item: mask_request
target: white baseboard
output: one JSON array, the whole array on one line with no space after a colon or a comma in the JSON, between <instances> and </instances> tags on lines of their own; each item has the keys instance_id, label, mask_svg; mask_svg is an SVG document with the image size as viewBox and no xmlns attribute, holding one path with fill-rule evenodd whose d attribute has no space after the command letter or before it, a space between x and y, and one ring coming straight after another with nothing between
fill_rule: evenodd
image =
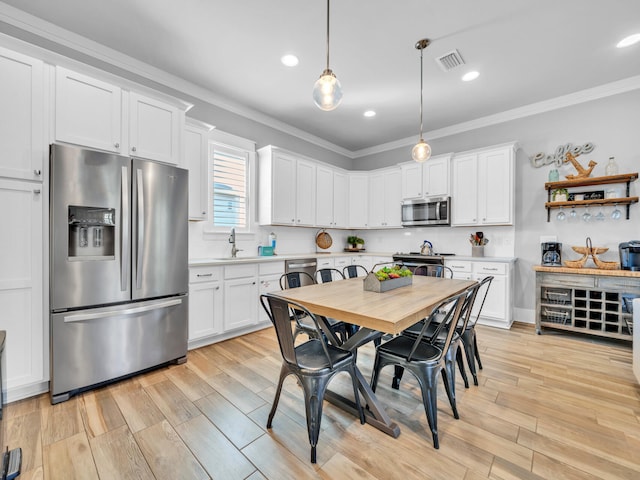
<instances>
[{"instance_id":1,"label":"white baseboard","mask_svg":"<svg viewBox=\"0 0 640 480\"><path fill-rule=\"evenodd\" d=\"M535 324L535 309L530 309L514 308L514 320L523 323Z\"/></svg>"},{"instance_id":2,"label":"white baseboard","mask_svg":"<svg viewBox=\"0 0 640 480\"><path fill-rule=\"evenodd\" d=\"M8 404L9 403L31 397L44 393L49 391L49 381L44 381L22 386L10 388L7 391L7 396L6 400Z\"/></svg>"}]
</instances>

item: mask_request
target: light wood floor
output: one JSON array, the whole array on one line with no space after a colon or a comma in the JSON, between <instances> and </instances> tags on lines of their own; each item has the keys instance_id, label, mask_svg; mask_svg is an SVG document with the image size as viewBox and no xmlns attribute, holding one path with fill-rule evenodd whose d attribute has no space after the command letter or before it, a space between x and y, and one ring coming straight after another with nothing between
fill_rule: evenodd
<instances>
[{"instance_id":1,"label":"light wood floor","mask_svg":"<svg viewBox=\"0 0 640 480\"><path fill-rule=\"evenodd\" d=\"M640 389L631 373L631 346L550 332L538 337L530 325L516 324L509 332L478 326L478 340L484 367L480 374L480 386L465 390L458 375L457 395L461 420L454 420L441 387L438 411L440 450L433 448L416 381L407 373L399 392L388 388L393 368L384 369L377 394L403 432L395 440L325 402L316 466L311 464L301 391L292 376L287 380L271 432L265 429L281 361L272 328L189 352L187 364L160 369L74 398L52 407L46 394L7 405L5 424L10 448L23 447L23 479L189 479L193 478L238 479L448 479L640 479ZM368 379L374 350L366 347L359 351L358 365ZM349 376L341 373L330 386L349 393Z\"/></svg>"}]
</instances>

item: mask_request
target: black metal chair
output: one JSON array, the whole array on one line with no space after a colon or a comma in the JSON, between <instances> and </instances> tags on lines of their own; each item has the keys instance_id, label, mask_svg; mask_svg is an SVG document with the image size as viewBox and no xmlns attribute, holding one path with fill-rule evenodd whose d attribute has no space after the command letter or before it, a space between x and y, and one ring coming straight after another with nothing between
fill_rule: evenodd
<instances>
[{"instance_id":1,"label":"black metal chair","mask_svg":"<svg viewBox=\"0 0 640 480\"><path fill-rule=\"evenodd\" d=\"M445 312L434 335L437 337L443 331L446 338L441 348L431 342L423 341L427 329L434 314L426 321L417 337L412 337L405 335L399 335L377 347L375 360L372 373L371 388L375 392L380 372L386 365L396 365L408 370L417 378L422 394L422 399L433 440L434 448L439 448L437 425L437 374L441 373L449 401L455 418L459 418L456 404L446 370L444 358L455 333L455 328L458 322L467 293L468 291L449 297L436 306L434 312Z\"/></svg>"},{"instance_id":2,"label":"black metal chair","mask_svg":"<svg viewBox=\"0 0 640 480\"><path fill-rule=\"evenodd\" d=\"M343 280L346 278L341 271L337 269L333 268L324 268L316 271L315 276L316 283L323 283L330 282L336 280Z\"/></svg>"},{"instance_id":3,"label":"black metal chair","mask_svg":"<svg viewBox=\"0 0 640 480\"><path fill-rule=\"evenodd\" d=\"M361 276L366 276L369 272L364 266L356 264L351 265L344 266L342 273L345 278L355 278Z\"/></svg>"},{"instance_id":4,"label":"black metal chair","mask_svg":"<svg viewBox=\"0 0 640 480\"><path fill-rule=\"evenodd\" d=\"M282 275L279 281L281 290L293 288L297 288L304 285L315 284L315 279L309 274L305 272L290 272ZM291 320L295 322L294 339L301 333L304 333L311 338L318 333L309 319L302 315L296 315L291 311ZM327 318L327 323L334 333L339 333L341 342L346 341L348 335L347 328L347 324L338 320Z\"/></svg>"},{"instance_id":5,"label":"black metal chair","mask_svg":"<svg viewBox=\"0 0 640 480\"><path fill-rule=\"evenodd\" d=\"M289 308L290 302L270 294L260 296L262 305L274 325L283 361L273 404L268 417L267 428L272 428L272 423L278 404L284 380L290 374L295 375L303 388L309 441L311 445L311 462L316 464L316 448L318 441L322 416L323 401L328 383L338 372L346 372L351 376L356 406L361 424L364 424L364 415L359 398L356 375L355 358L353 354L327 342L325 335L331 333L323 330L323 322L321 317L316 317L300 304L291 304L293 308ZM300 312L312 320L316 331L315 337L297 346L294 345L294 337L291 329L289 313L291 311Z\"/></svg>"},{"instance_id":6,"label":"black metal chair","mask_svg":"<svg viewBox=\"0 0 640 480\"><path fill-rule=\"evenodd\" d=\"M476 323L482 311L491 283L493 276L487 276L480 283L474 304L471 310L471 314L464 330L458 332L461 337L468 365L474 381L474 385L478 385L477 371L475 363L477 359L479 369L483 369L477 345L477 340L475 328Z\"/></svg>"},{"instance_id":7,"label":"black metal chair","mask_svg":"<svg viewBox=\"0 0 640 480\"><path fill-rule=\"evenodd\" d=\"M422 264L415 268L413 272L414 275L430 276L437 277L449 278L453 278L453 272L451 268L443 265L435 264Z\"/></svg>"}]
</instances>

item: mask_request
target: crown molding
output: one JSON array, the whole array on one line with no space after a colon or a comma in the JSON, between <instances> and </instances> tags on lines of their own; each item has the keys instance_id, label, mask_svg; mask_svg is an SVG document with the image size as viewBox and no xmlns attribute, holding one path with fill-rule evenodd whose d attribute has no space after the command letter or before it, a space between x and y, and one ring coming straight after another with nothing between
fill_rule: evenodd
<instances>
[{"instance_id":1,"label":"crown molding","mask_svg":"<svg viewBox=\"0 0 640 480\"><path fill-rule=\"evenodd\" d=\"M410 137L355 151L349 150L246 106L222 97L211 91L86 38L8 5L0 1L0 21L33 35L91 57L112 66L194 97L230 112L273 128L350 159L355 159L413 145L416 137ZM430 139L441 138L559 109L635 90L640 88L640 75L517 108L424 133L425 137Z\"/></svg>"}]
</instances>

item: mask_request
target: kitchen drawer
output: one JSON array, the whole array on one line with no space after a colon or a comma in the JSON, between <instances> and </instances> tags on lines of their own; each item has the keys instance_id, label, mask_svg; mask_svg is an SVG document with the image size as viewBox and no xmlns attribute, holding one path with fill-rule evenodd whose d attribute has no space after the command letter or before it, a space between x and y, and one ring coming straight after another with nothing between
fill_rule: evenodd
<instances>
[{"instance_id":1,"label":"kitchen drawer","mask_svg":"<svg viewBox=\"0 0 640 480\"><path fill-rule=\"evenodd\" d=\"M568 274L560 274L539 272L538 274L539 283L547 285L560 285L572 287L580 287L591 288L595 287L595 277L587 275L578 274L574 275Z\"/></svg>"},{"instance_id":2,"label":"kitchen drawer","mask_svg":"<svg viewBox=\"0 0 640 480\"><path fill-rule=\"evenodd\" d=\"M232 279L249 277L256 276L258 269L258 265L254 263L249 264L226 266L224 268L224 279Z\"/></svg>"},{"instance_id":3,"label":"kitchen drawer","mask_svg":"<svg viewBox=\"0 0 640 480\"><path fill-rule=\"evenodd\" d=\"M473 262L473 269L474 273L480 274L493 275L506 275L508 266L506 263L490 262Z\"/></svg>"},{"instance_id":4,"label":"kitchen drawer","mask_svg":"<svg viewBox=\"0 0 640 480\"><path fill-rule=\"evenodd\" d=\"M266 275L277 274L282 275L285 269L283 261L273 261L271 262L265 262L259 263L259 275Z\"/></svg>"},{"instance_id":5,"label":"kitchen drawer","mask_svg":"<svg viewBox=\"0 0 640 480\"><path fill-rule=\"evenodd\" d=\"M333 258L318 257L317 260L317 265L316 270L318 270L328 268L335 268L335 263Z\"/></svg>"},{"instance_id":6,"label":"kitchen drawer","mask_svg":"<svg viewBox=\"0 0 640 480\"><path fill-rule=\"evenodd\" d=\"M445 265L452 269L453 273L471 273L472 269L472 262L468 261L456 261L446 260Z\"/></svg>"},{"instance_id":7,"label":"kitchen drawer","mask_svg":"<svg viewBox=\"0 0 640 480\"><path fill-rule=\"evenodd\" d=\"M341 271L345 268L344 267L351 264L351 259L350 257L346 257L342 256L344 257L338 257L334 259L335 264L335 268L336 268Z\"/></svg>"},{"instance_id":8,"label":"kitchen drawer","mask_svg":"<svg viewBox=\"0 0 640 480\"><path fill-rule=\"evenodd\" d=\"M622 277L598 277L597 280L597 286L604 290L622 290L631 292L635 292L640 291L640 278Z\"/></svg>"},{"instance_id":9,"label":"kitchen drawer","mask_svg":"<svg viewBox=\"0 0 640 480\"><path fill-rule=\"evenodd\" d=\"M222 267L218 266L200 266L196 267L189 267L189 283L197 283L213 281L218 281L222 279Z\"/></svg>"}]
</instances>

